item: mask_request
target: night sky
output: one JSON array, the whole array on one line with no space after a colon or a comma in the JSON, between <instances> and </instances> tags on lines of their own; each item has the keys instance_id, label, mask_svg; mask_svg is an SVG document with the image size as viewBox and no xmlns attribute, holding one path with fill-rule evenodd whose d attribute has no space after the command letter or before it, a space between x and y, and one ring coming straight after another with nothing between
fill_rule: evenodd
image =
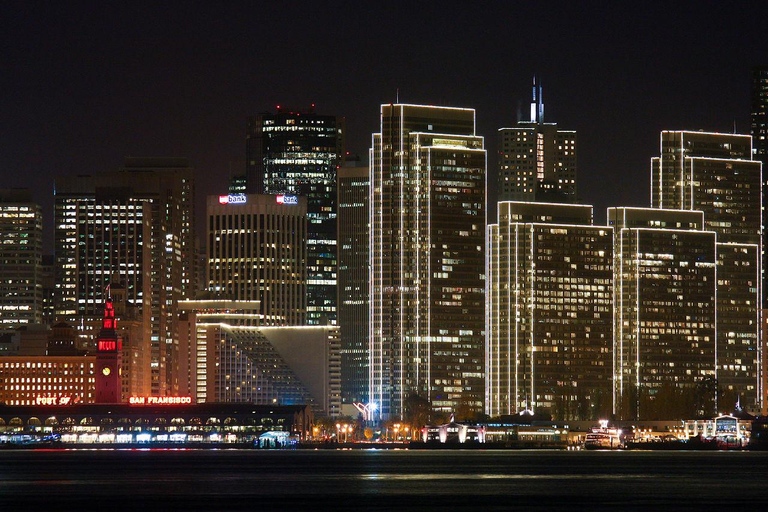
<instances>
[{"instance_id":1,"label":"night sky","mask_svg":"<svg viewBox=\"0 0 768 512\"><path fill-rule=\"evenodd\" d=\"M398 87L401 101L477 108L478 134L486 136L490 172L495 176L496 129L516 123L519 104L527 117L531 77L538 74L544 84L545 120L578 131L580 201L596 205L596 220L603 223L605 206L648 205L649 159L656 153L661 129L699 129L749 132L750 67L768 64L768 2L645 2L626 9L607 2L463 2L461 9L450 9L447 2L380 2L368 7L366 2L254 2L161 3L155 7L131 3L3 2L0 8L0 187L34 187L46 214L47 250L51 251L53 179L58 176L116 170L125 156L177 156L189 158L197 171L199 204L205 194L225 192L231 162L245 160L245 117L280 105L304 108L314 101L319 113L346 116L348 151L366 156L372 132L378 129L379 104L394 101Z\"/></svg>"}]
</instances>

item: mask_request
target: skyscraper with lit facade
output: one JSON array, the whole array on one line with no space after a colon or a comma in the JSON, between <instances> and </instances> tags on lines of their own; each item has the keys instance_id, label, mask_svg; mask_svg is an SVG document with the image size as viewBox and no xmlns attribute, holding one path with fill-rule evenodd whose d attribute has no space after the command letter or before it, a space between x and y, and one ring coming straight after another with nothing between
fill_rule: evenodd
<instances>
[{"instance_id":1,"label":"skyscraper with lit facade","mask_svg":"<svg viewBox=\"0 0 768 512\"><path fill-rule=\"evenodd\" d=\"M433 410L446 413L456 411L462 416L482 411L484 399L484 254L486 155L482 137L476 135L475 111L471 109L401 104L381 105L381 131L373 135L371 154L371 211L370 372L370 400L378 405L382 418L403 417L405 400L414 395L430 401Z\"/></svg>"},{"instance_id":2,"label":"skyscraper with lit facade","mask_svg":"<svg viewBox=\"0 0 768 512\"><path fill-rule=\"evenodd\" d=\"M0 327L8 327L31 323L40 323L43 318L44 309L42 261L42 213L39 205L33 202L30 191L19 189L0 190L0 254Z\"/></svg>"},{"instance_id":3,"label":"skyscraper with lit facade","mask_svg":"<svg viewBox=\"0 0 768 512\"><path fill-rule=\"evenodd\" d=\"M660 138L661 156L652 159L651 199L653 208L700 210L704 215L704 228L717 233L717 357L717 382L723 393L719 405L722 410L731 410L738 400L742 406L752 408L758 406L762 396L761 363L762 354L761 325L762 284L761 280L762 246L762 162L753 159L752 137L747 135L682 131L663 131Z\"/></svg>"},{"instance_id":4,"label":"skyscraper with lit facade","mask_svg":"<svg viewBox=\"0 0 768 512\"><path fill-rule=\"evenodd\" d=\"M207 289L218 296L228 299L258 301L263 325L304 325L307 320L307 198L288 195L231 194L219 196L207 196Z\"/></svg>"},{"instance_id":5,"label":"skyscraper with lit facade","mask_svg":"<svg viewBox=\"0 0 768 512\"><path fill-rule=\"evenodd\" d=\"M499 129L498 178L499 201L545 201L563 203L575 203L577 196L577 165L576 132L572 130L559 130L557 123L544 123L543 89L534 79L530 121L519 121L515 127Z\"/></svg>"},{"instance_id":6,"label":"skyscraper with lit facade","mask_svg":"<svg viewBox=\"0 0 768 512\"><path fill-rule=\"evenodd\" d=\"M369 261L369 210L370 188L369 167L352 167L342 166L338 173L338 259L339 263L338 284L338 320L341 341L342 381L342 397L345 403L367 402L368 391L369 363L368 353L369 345L368 335L369 291L370 268Z\"/></svg>"},{"instance_id":7,"label":"skyscraper with lit facade","mask_svg":"<svg viewBox=\"0 0 768 512\"><path fill-rule=\"evenodd\" d=\"M308 235L307 240L307 323L318 325L336 324L337 236L337 206L336 177L344 147L343 118L315 114L313 105L308 111L292 111L278 107L276 113L262 113L248 119L247 138L246 191L250 194L288 194L307 198Z\"/></svg>"},{"instance_id":8,"label":"skyscraper with lit facade","mask_svg":"<svg viewBox=\"0 0 768 512\"><path fill-rule=\"evenodd\" d=\"M612 266L613 237L611 228L593 225L592 206L514 202L499 202L498 223L488 225L487 319L486 365L487 369L486 413L492 416L511 415L524 411L549 414L559 420L588 420L608 416L612 406L611 383L611 356L613 323Z\"/></svg>"},{"instance_id":9,"label":"skyscraper with lit facade","mask_svg":"<svg viewBox=\"0 0 768 512\"><path fill-rule=\"evenodd\" d=\"M660 419L694 417L700 414L714 414L716 394L711 387L716 377L716 232L705 230L703 212L638 208L608 208L608 223L614 230L614 309L613 375L615 413L622 419Z\"/></svg>"},{"instance_id":10,"label":"skyscraper with lit facade","mask_svg":"<svg viewBox=\"0 0 768 512\"><path fill-rule=\"evenodd\" d=\"M55 186L55 230L56 316L75 325L94 325L101 315L109 283L120 282L125 288L126 300L135 306L142 305L145 324L145 335L150 341L151 394L160 395L170 392L172 379L169 369L176 339L173 328L177 301L188 297L195 292L194 193L194 173L185 159L167 158L127 158L123 170L89 175L81 175L57 180ZM92 331L88 335L95 338L96 332Z\"/></svg>"},{"instance_id":11,"label":"skyscraper with lit facade","mask_svg":"<svg viewBox=\"0 0 768 512\"><path fill-rule=\"evenodd\" d=\"M753 138L754 150L754 155L765 164L768 164L768 66L755 67L752 72L752 94L751 123L751 134Z\"/></svg>"},{"instance_id":12,"label":"skyscraper with lit facade","mask_svg":"<svg viewBox=\"0 0 768 512\"><path fill-rule=\"evenodd\" d=\"M756 67L752 70L752 85L751 96L752 100L751 111L751 134L753 141L753 157L762 162L764 172L768 165L768 66ZM768 176L763 176L763 214L768 210ZM763 250L762 270L764 276L768 258ZM763 308L768 307L768 297L763 295ZM763 249L766 245L766 230L763 229Z\"/></svg>"}]
</instances>

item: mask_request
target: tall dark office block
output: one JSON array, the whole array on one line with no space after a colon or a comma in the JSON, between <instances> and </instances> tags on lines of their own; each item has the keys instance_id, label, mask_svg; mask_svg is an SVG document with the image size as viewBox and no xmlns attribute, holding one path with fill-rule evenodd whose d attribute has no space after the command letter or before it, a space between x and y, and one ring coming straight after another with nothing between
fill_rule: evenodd
<instances>
[{"instance_id":1,"label":"tall dark office block","mask_svg":"<svg viewBox=\"0 0 768 512\"><path fill-rule=\"evenodd\" d=\"M314 105L308 111L295 111L278 108L276 113L262 113L248 119L247 134L246 191L250 194L289 194L307 197L308 238L307 259L307 320L310 325L336 324L337 278L337 202L336 179L344 146L343 119L314 113Z\"/></svg>"},{"instance_id":2,"label":"tall dark office block","mask_svg":"<svg viewBox=\"0 0 768 512\"><path fill-rule=\"evenodd\" d=\"M344 167L339 168L338 179L338 257L339 265L338 288L338 321L340 329L342 372L342 398L345 403L367 402L368 392L369 364L368 351L369 351L368 322L370 266L369 261L369 200L370 188L369 167Z\"/></svg>"},{"instance_id":3,"label":"tall dark office block","mask_svg":"<svg viewBox=\"0 0 768 512\"><path fill-rule=\"evenodd\" d=\"M753 141L753 157L762 162L764 173L768 164L768 66L753 68L752 73L752 84L751 133ZM768 210L768 177L763 175L763 216ZM768 259L765 254L766 241L764 228L763 233L763 279L765 275L765 270ZM768 308L768 298L763 296L763 309Z\"/></svg>"}]
</instances>

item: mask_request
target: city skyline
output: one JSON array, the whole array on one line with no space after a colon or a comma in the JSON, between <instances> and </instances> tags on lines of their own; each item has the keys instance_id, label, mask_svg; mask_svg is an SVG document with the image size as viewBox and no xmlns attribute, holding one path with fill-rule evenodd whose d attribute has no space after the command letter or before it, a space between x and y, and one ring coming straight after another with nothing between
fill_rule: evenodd
<instances>
[{"instance_id":1,"label":"city skyline","mask_svg":"<svg viewBox=\"0 0 768 512\"><path fill-rule=\"evenodd\" d=\"M215 510L299 508L440 510L749 507L768 499L768 488L758 469L768 463L768 31L768 1L624 2L265 2L47 2L0 1L0 413L0 509L124 507Z\"/></svg>"}]
</instances>

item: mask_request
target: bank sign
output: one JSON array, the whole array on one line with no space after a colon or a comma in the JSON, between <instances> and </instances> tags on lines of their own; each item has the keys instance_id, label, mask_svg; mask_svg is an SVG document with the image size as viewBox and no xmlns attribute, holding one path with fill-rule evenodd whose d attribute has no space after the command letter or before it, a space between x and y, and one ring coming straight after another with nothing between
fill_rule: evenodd
<instances>
[{"instance_id":1,"label":"bank sign","mask_svg":"<svg viewBox=\"0 0 768 512\"><path fill-rule=\"evenodd\" d=\"M230 194L228 195L219 195L219 204L243 204L247 202L246 194Z\"/></svg>"},{"instance_id":2,"label":"bank sign","mask_svg":"<svg viewBox=\"0 0 768 512\"><path fill-rule=\"evenodd\" d=\"M276 195L276 201L278 204L291 205L298 205L298 196L290 195Z\"/></svg>"}]
</instances>

